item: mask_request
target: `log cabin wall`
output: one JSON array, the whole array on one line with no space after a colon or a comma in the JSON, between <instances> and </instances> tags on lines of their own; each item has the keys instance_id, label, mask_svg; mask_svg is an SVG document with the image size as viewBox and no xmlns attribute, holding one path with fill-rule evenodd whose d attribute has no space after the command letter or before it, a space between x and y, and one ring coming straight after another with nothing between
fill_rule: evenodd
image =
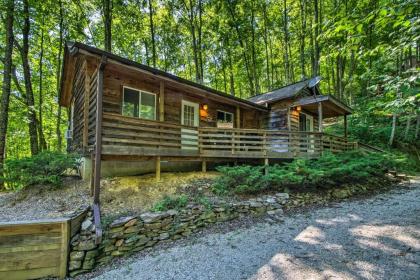
<instances>
[{"instance_id":1,"label":"log cabin wall","mask_svg":"<svg viewBox=\"0 0 420 280\"><path fill-rule=\"evenodd\" d=\"M85 111L85 103L86 89L85 84L87 76L86 73L87 65L85 60L80 56L76 61L75 66L75 71L73 80L71 108L70 109L72 127L72 138L69 143L68 150L72 152L83 152L84 131L85 125L84 121Z\"/></svg>"},{"instance_id":2,"label":"log cabin wall","mask_svg":"<svg viewBox=\"0 0 420 280\"><path fill-rule=\"evenodd\" d=\"M204 93L199 93L190 88L178 83L170 81L164 81L157 77L153 75L141 72L115 64L109 63L106 67L104 73L104 87L103 108L104 112L122 114L123 90L124 86L152 93L156 95L156 116L158 116L159 107L160 83L163 81L164 85L164 121L168 123L181 124L181 108L182 100L184 100L200 104L200 110L202 105L206 104L208 106L207 117L200 117L199 127L216 127L217 123L217 111L220 110L234 114L234 120L236 119L236 105L218 102L212 99L201 96ZM242 128L261 128L263 122L264 114L256 110L241 108L240 111L241 118L240 119ZM235 120L234 127L236 127Z\"/></svg>"},{"instance_id":3,"label":"log cabin wall","mask_svg":"<svg viewBox=\"0 0 420 280\"><path fill-rule=\"evenodd\" d=\"M289 120L288 119L288 112L290 112L290 131L299 131L299 116L300 112L298 111L296 107L289 108L293 102L293 100L282 100L271 104L268 122L268 128L276 130L289 130L288 124ZM319 128L318 125L318 115L309 112L302 109L301 113L302 112L312 116L313 118L313 130L317 132Z\"/></svg>"}]
</instances>

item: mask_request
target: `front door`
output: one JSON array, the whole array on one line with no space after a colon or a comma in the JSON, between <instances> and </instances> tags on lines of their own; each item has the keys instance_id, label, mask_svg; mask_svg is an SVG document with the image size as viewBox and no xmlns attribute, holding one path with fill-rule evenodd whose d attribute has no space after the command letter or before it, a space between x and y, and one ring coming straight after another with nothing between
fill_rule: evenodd
<instances>
[{"instance_id":1,"label":"front door","mask_svg":"<svg viewBox=\"0 0 420 280\"><path fill-rule=\"evenodd\" d=\"M300 113L299 116L299 130L305 132L313 132L314 127L313 126L313 116L304 113ZM310 134L306 135L305 134L300 137L302 137L301 144L302 148L308 152L314 152L314 135Z\"/></svg>"},{"instance_id":2,"label":"front door","mask_svg":"<svg viewBox=\"0 0 420 280\"><path fill-rule=\"evenodd\" d=\"M182 149L194 150L198 150L198 131L195 127L199 127L199 104L190 101L182 100L181 119L181 124L188 127L181 128L181 145Z\"/></svg>"}]
</instances>

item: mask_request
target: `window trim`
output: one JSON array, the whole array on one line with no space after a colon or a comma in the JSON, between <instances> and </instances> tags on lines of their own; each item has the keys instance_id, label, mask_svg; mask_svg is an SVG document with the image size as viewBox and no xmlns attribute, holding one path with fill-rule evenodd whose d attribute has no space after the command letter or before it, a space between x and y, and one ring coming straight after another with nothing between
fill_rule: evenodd
<instances>
[{"instance_id":1,"label":"window trim","mask_svg":"<svg viewBox=\"0 0 420 280\"><path fill-rule=\"evenodd\" d=\"M190 101L183 99L182 98L181 107L181 125L184 125L184 105L190 106L194 108L194 123L193 127L198 127L200 123L200 115L199 117L200 104L195 102Z\"/></svg>"},{"instance_id":2,"label":"window trim","mask_svg":"<svg viewBox=\"0 0 420 280\"><path fill-rule=\"evenodd\" d=\"M157 94L152 92L147 91L136 88L131 87L127 86L123 86L122 93L122 100L121 115L125 117L129 117L138 119L151 120L156 121L157 119ZM139 95L139 109L138 113L139 117L130 116L124 115L124 98L125 90L126 88L132 90L137 91ZM155 96L154 97L154 106L155 110L154 115L154 119L150 119L142 118L140 112L141 114L141 92Z\"/></svg>"},{"instance_id":3,"label":"window trim","mask_svg":"<svg viewBox=\"0 0 420 280\"><path fill-rule=\"evenodd\" d=\"M300 114L304 114L307 121L308 120L309 120L310 126L309 130L306 131L309 132L314 132L314 116L311 115L305 112L301 112L303 111L299 112ZM299 123L300 121L300 115L299 117Z\"/></svg>"},{"instance_id":4,"label":"window trim","mask_svg":"<svg viewBox=\"0 0 420 280\"><path fill-rule=\"evenodd\" d=\"M233 125L234 121L234 113L233 113L226 111L221 110L217 110L216 114L219 112L221 112L225 114L226 115L226 114L230 114L232 117L232 122L231 122ZM216 121L219 122L219 120ZM217 119L217 114L216 117ZM225 117L226 120L226 116Z\"/></svg>"}]
</instances>

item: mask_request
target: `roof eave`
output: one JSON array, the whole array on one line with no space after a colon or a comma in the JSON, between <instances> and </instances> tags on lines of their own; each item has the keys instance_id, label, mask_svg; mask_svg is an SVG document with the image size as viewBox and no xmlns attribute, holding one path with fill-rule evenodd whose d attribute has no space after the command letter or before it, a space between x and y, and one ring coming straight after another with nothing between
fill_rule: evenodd
<instances>
[{"instance_id":1,"label":"roof eave","mask_svg":"<svg viewBox=\"0 0 420 280\"><path fill-rule=\"evenodd\" d=\"M125 65L135 67L140 69L151 73L155 75L169 79L173 81L188 85L198 89L218 95L225 98L231 99L239 103L258 110L263 111L269 111L265 106L224 93L211 88L191 81L174 75L160 70L146 65L141 64L136 62L119 56L105 51L97 48L93 47L77 42L70 42L67 44L73 48L77 48L85 51L94 55L101 56L105 56L112 60L116 61Z\"/></svg>"}]
</instances>

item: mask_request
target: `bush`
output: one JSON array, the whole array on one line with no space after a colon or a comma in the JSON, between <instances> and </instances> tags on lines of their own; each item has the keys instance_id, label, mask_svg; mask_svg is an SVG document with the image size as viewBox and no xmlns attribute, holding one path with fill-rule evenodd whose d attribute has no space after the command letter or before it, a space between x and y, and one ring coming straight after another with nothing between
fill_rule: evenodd
<instances>
[{"instance_id":1,"label":"bush","mask_svg":"<svg viewBox=\"0 0 420 280\"><path fill-rule=\"evenodd\" d=\"M4 166L4 177L2 178L5 182L8 189L19 189L30 185L39 184L45 184L59 186L62 184L62 179L66 171L70 169L75 170L79 165L79 159L76 155L45 151L34 156L18 159L13 159L7 160Z\"/></svg>"},{"instance_id":2,"label":"bush","mask_svg":"<svg viewBox=\"0 0 420 280\"><path fill-rule=\"evenodd\" d=\"M393 155L385 154L370 154L366 155L356 151L337 154L326 153L318 159L314 160L304 159L297 159L289 163L279 164L268 167L268 175L264 175L262 171L263 167L242 166L230 167L219 167L217 170L222 173L213 186L213 191L218 194L236 193L241 194L248 194L257 193L266 190L282 190L286 188L308 187L312 188L319 187L326 188L347 183L357 183L366 181L372 176L383 176L387 170L399 168L404 165L404 158L399 158Z\"/></svg>"},{"instance_id":3,"label":"bush","mask_svg":"<svg viewBox=\"0 0 420 280\"><path fill-rule=\"evenodd\" d=\"M233 191L237 193L255 193L261 191L267 187L262 172L262 167L254 167L246 165L241 166L229 167L226 166L216 167L217 171L221 172L222 176L218 177L215 182L213 186L213 190L216 194L223 195Z\"/></svg>"},{"instance_id":4,"label":"bush","mask_svg":"<svg viewBox=\"0 0 420 280\"><path fill-rule=\"evenodd\" d=\"M179 209L183 208L188 204L189 198L187 195L180 195L178 196L166 196L160 201L155 204L152 209L154 211L165 211L171 209Z\"/></svg>"}]
</instances>

